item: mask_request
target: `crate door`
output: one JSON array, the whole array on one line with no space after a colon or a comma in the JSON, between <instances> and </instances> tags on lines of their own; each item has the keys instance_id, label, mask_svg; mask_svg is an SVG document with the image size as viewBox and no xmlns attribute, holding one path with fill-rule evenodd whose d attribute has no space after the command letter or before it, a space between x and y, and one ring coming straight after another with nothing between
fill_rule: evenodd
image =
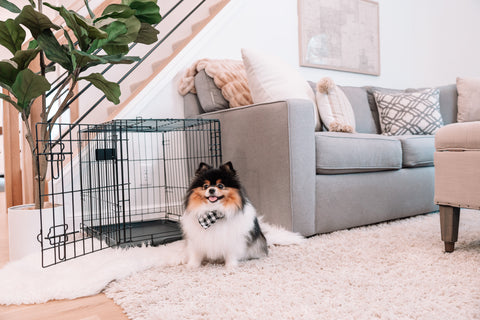
<instances>
[{"instance_id":1,"label":"crate door","mask_svg":"<svg viewBox=\"0 0 480 320\"><path fill-rule=\"evenodd\" d=\"M129 237L127 206L128 206L128 182L123 175L122 168L126 160L123 148L126 139L125 135L111 128L98 130L97 126L81 125L75 129L68 124L54 124L52 129L51 137L45 140L38 139L38 157L47 158L48 168L46 180L47 185L41 195L46 202L52 204L54 209L42 208L40 214L40 233L37 238L40 242L42 253L42 265L46 267L125 242Z\"/></svg>"}]
</instances>

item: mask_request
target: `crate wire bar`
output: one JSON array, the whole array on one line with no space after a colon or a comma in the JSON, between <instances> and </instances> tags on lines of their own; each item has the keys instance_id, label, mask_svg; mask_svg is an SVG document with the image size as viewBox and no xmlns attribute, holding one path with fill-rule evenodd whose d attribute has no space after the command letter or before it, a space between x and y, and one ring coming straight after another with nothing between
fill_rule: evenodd
<instances>
[{"instance_id":1,"label":"crate wire bar","mask_svg":"<svg viewBox=\"0 0 480 320\"><path fill-rule=\"evenodd\" d=\"M47 186L41 197L52 204L53 209L41 208L40 220L41 228L38 238L41 244L43 268L49 266L110 247L164 244L181 238L179 220L183 212L183 201L189 182L201 161L217 167L221 162L220 121L205 119L132 119L128 120L115 120L101 124L81 124L73 128L71 124L51 124L51 136L43 140L37 135L37 156L46 158L48 163ZM62 136L61 140L54 139Z\"/></svg>"}]
</instances>

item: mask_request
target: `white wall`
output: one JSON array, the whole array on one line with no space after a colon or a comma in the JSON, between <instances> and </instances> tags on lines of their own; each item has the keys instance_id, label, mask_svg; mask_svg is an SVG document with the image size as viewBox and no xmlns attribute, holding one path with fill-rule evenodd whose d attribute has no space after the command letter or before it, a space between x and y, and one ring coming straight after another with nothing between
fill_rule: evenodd
<instances>
[{"instance_id":1,"label":"white wall","mask_svg":"<svg viewBox=\"0 0 480 320\"><path fill-rule=\"evenodd\" d=\"M302 75L308 80L316 81L325 76L330 76L340 85L375 85L396 88L432 86L454 83L457 76L480 76L480 42L477 30L480 30L480 0L378 0L380 11L380 36L381 76L373 76L314 68L299 67L297 0L231 0L231 2L194 41L151 85L149 90L135 100L129 111L122 112L119 117L135 117L139 115L158 118L167 117L183 117L182 101L176 90L176 83L179 77L178 72L197 59L204 58L228 58L241 59L240 50L243 47L255 48L280 57L290 64L298 67Z\"/></svg>"},{"instance_id":2,"label":"white wall","mask_svg":"<svg viewBox=\"0 0 480 320\"><path fill-rule=\"evenodd\" d=\"M380 16L380 36L381 76L373 76L299 66L297 0L232 0L225 10L218 16L212 22L182 54L176 58L168 70L154 81L144 95L135 99L133 111L120 113L119 117L133 117L140 114L145 117L183 117L182 101L176 90L176 83L179 77L177 73L197 59L204 58L228 58L241 59L240 50L243 47L255 48L280 57L290 64L298 67L302 75L308 80L316 81L325 76L331 76L339 85L374 85L397 88L432 86L454 83L457 76L480 76L480 43L477 30L480 30L480 0L379 0Z\"/></svg>"},{"instance_id":3,"label":"white wall","mask_svg":"<svg viewBox=\"0 0 480 320\"><path fill-rule=\"evenodd\" d=\"M339 83L346 85L362 85L371 84L402 88L410 86L425 86L447 84L455 81L456 76L480 76L480 44L478 40L480 33L480 0L379 0L381 76L372 76L313 68L298 67L306 79L315 81L324 76L329 76ZM291 0L243 0L242 9L229 25L218 32L215 43L210 43L200 52L199 57L219 57L228 56L240 58L240 47L253 47L279 56L292 65L299 66L297 0Z\"/></svg>"}]
</instances>

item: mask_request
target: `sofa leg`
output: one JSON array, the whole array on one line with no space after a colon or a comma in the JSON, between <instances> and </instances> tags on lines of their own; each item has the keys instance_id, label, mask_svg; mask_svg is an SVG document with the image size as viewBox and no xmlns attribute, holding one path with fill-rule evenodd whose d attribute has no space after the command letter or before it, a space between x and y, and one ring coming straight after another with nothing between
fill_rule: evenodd
<instances>
[{"instance_id":1,"label":"sofa leg","mask_svg":"<svg viewBox=\"0 0 480 320\"><path fill-rule=\"evenodd\" d=\"M441 238L445 245L445 252L453 252L455 243L458 238L459 221L460 213L460 208L456 207L446 206L440 205L440 216L441 234Z\"/></svg>"}]
</instances>

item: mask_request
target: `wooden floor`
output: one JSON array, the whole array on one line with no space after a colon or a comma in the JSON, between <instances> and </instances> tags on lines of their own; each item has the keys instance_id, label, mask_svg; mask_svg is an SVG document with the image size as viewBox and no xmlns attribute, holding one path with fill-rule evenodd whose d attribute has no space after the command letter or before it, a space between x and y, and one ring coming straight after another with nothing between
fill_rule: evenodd
<instances>
[{"instance_id":1,"label":"wooden floor","mask_svg":"<svg viewBox=\"0 0 480 320\"><path fill-rule=\"evenodd\" d=\"M0 320L55 320L62 320L66 319L71 320L97 320L101 319L116 320L128 319L119 306L115 304L103 294L72 300L65 300L53 301L42 304L26 305L18 305L8 306L0 305ZM0 192L0 268L8 262L8 238L7 217L5 205L5 196L3 192Z\"/></svg>"}]
</instances>

